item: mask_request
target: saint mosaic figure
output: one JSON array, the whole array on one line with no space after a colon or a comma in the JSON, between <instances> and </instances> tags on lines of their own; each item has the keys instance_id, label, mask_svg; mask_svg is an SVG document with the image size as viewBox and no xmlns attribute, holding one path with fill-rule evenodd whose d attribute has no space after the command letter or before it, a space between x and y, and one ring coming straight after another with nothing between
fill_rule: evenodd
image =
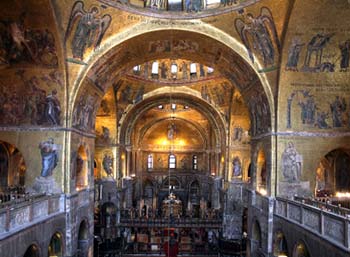
<instances>
[{"instance_id":1,"label":"saint mosaic figure","mask_svg":"<svg viewBox=\"0 0 350 257\"><path fill-rule=\"evenodd\" d=\"M339 44L339 48L341 52L340 70L341 72L345 72L347 71L349 66L350 50L350 39L349 39L344 42L345 43Z\"/></svg>"},{"instance_id":2,"label":"saint mosaic figure","mask_svg":"<svg viewBox=\"0 0 350 257\"><path fill-rule=\"evenodd\" d=\"M55 143L54 145L54 138L50 138L46 141L44 141L39 144L39 148L41 152L42 161L42 165L41 176L43 177L47 177L51 176L54 169L57 165L58 161L58 147Z\"/></svg>"},{"instance_id":3,"label":"saint mosaic figure","mask_svg":"<svg viewBox=\"0 0 350 257\"><path fill-rule=\"evenodd\" d=\"M60 125L60 114L61 112L60 103L57 97L57 90L53 89L51 94L50 94L46 97L45 110L45 117L48 122L52 125Z\"/></svg>"},{"instance_id":4,"label":"saint mosaic figure","mask_svg":"<svg viewBox=\"0 0 350 257\"><path fill-rule=\"evenodd\" d=\"M299 38L294 38L288 52L288 60L286 66L286 71L298 71L297 65L298 65L300 53L302 49L302 47L306 44L301 43Z\"/></svg>"},{"instance_id":5,"label":"saint mosaic figure","mask_svg":"<svg viewBox=\"0 0 350 257\"><path fill-rule=\"evenodd\" d=\"M109 155L105 154L102 162L103 168L105 172L106 172L108 176L112 176L113 172L113 158Z\"/></svg>"},{"instance_id":6,"label":"saint mosaic figure","mask_svg":"<svg viewBox=\"0 0 350 257\"><path fill-rule=\"evenodd\" d=\"M331 103L330 104L330 109L332 114L333 126L334 127L342 127L343 125L343 120L342 116L346 109L346 103L344 98L341 99L339 96L336 96L336 99Z\"/></svg>"},{"instance_id":7,"label":"saint mosaic figure","mask_svg":"<svg viewBox=\"0 0 350 257\"><path fill-rule=\"evenodd\" d=\"M233 177L240 177L242 174L241 162L239 157L237 155L233 160L232 162L233 166Z\"/></svg>"},{"instance_id":8,"label":"saint mosaic figure","mask_svg":"<svg viewBox=\"0 0 350 257\"><path fill-rule=\"evenodd\" d=\"M289 141L286 148L282 154L282 174L284 178L285 181L292 182L298 182L300 181L301 171L302 157L296 150L293 143Z\"/></svg>"},{"instance_id":9,"label":"saint mosaic figure","mask_svg":"<svg viewBox=\"0 0 350 257\"><path fill-rule=\"evenodd\" d=\"M280 45L276 29L272 15L271 11L266 7L262 7L259 16L255 17L250 13L247 14L248 23L243 21L243 20L239 18L235 20L235 26L237 31L247 50L250 59L254 64L255 58L254 60L253 50L262 57L265 68L267 66L273 65L275 57L275 44L278 52L280 48Z\"/></svg>"},{"instance_id":10,"label":"saint mosaic figure","mask_svg":"<svg viewBox=\"0 0 350 257\"><path fill-rule=\"evenodd\" d=\"M101 17L98 17L99 9L95 6L91 7L89 11L84 11L84 3L81 1L77 1L73 6L70 17L65 37L65 42L72 32L75 23L77 23L75 31L71 43L73 57L82 61L86 48L94 46L94 49L98 48L101 42L104 35L110 24L112 19L110 15L106 14Z\"/></svg>"}]
</instances>

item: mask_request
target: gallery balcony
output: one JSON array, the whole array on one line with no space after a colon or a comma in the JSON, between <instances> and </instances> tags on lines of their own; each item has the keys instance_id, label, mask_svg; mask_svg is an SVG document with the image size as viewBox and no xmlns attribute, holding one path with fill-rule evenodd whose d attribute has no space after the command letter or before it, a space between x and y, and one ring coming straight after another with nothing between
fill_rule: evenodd
<instances>
[{"instance_id":1,"label":"gallery balcony","mask_svg":"<svg viewBox=\"0 0 350 257\"><path fill-rule=\"evenodd\" d=\"M64 209L64 203L60 194L56 195L34 194L36 195L24 194L13 194L9 195L1 194L3 201L0 205L0 240L5 238L20 230L26 229L26 228L34 225L44 220L49 219L59 214L63 213Z\"/></svg>"}]
</instances>

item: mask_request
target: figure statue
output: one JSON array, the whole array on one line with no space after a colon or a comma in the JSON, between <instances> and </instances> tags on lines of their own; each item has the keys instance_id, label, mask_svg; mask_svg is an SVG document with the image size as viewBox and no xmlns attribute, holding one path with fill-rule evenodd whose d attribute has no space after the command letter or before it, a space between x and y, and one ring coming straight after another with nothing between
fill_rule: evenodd
<instances>
[{"instance_id":1,"label":"figure statue","mask_svg":"<svg viewBox=\"0 0 350 257\"><path fill-rule=\"evenodd\" d=\"M113 172L113 158L109 155L105 154L102 162L104 171L106 172L108 176L112 176Z\"/></svg>"},{"instance_id":2,"label":"figure statue","mask_svg":"<svg viewBox=\"0 0 350 257\"><path fill-rule=\"evenodd\" d=\"M48 122L52 125L60 125L60 111L61 113L60 103L57 97L57 91L58 90L54 89L51 94L50 94L46 97L45 110L45 117Z\"/></svg>"},{"instance_id":3,"label":"figure statue","mask_svg":"<svg viewBox=\"0 0 350 257\"><path fill-rule=\"evenodd\" d=\"M82 60L85 51L87 47L94 46L94 49L98 48L106 31L110 24L112 19L110 15L106 14L101 17L103 18L97 17L99 10L95 5L88 12L84 10L84 3L81 1L77 1L73 6L70 17L65 37L65 41L68 39L77 20L78 20L73 38L71 44L73 58L76 58Z\"/></svg>"},{"instance_id":4,"label":"figure statue","mask_svg":"<svg viewBox=\"0 0 350 257\"><path fill-rule=\"evenodd\" d=\"M46 177L51 176L54 169L57 165L58 161L58 148L56 144L54 144L54 138L50 138L46 141L44 141L39 144L39 149L41 150L42 164L41 177Z\"/></svg>"},{"instance_id":5,"label":"figure statue","mask_svg":"<svg viewBox=\"0 0 350 257\"><path fill-rule=\"evenodd\" d=\"M242 174L241 162L239 157L237 155L233 160L232 165L233 163L233 177L240 177Z\"/></svg>"},{"instance_id":6,"label":"figure statue","mask_svg":"<svg viewBox=\"0 0 350 257\"><path fill-rule=\"evenodd\" d=\"M247 18L250 22L245 22L239 18L235 20L235 25L236 29L248 52L249 57L254 64L253 50L257 51L257 55L258 54L262 56L265 67L274 63L275 55L275 49L274 44L276 45L278 52L280 48L280 45L277 33L273 19L271 11L266 7L262 7L259 15L255 19L251 13L247 13Z\"/></svg>"},{"instance_id":7,"label":"figure statue","mask_svg":"<svg viewBox=\"0 0 350 257\"><path fill-rule=\"evenodd\" d=\"M287 146L283 153L282 154L282 172L285 180L289 182L299 182L301 174L301 170L302 158L300 154L298 154L292 142L288 142Z\"/></svg>"}]
</instances>

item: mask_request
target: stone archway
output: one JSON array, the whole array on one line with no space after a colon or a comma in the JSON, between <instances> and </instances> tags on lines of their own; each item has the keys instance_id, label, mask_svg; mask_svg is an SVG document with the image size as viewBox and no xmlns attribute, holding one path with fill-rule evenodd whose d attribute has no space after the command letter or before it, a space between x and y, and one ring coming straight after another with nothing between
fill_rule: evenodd
<instances>
[{"instance_id":1,"label":"stone archway","mask_svg":"<svg viewBox=\"0 0 350 257\"><path fill-rule=\"evenodd\" d=\"M89 227L87 221L84 220L80 223L78 235L77 250L77 256L80 257L86 257L88 256L89 244Z\"/></svg>"},{"instance_id":2,"label":"stone archway","mask_svg":"<svg viewBox=\"0 0 350 257\"><path fill-rule=\"evenodd\" d=\"M39 247L35 244L33 244L29 246L23 256L24 257L40 257L41 255L40 256L40 251Z\"/></svg>"},{"instance_id":3,"label":"stone archway","mask_svg":"<svg viewBox=\"0 0 350 257\"><path fill-rule=\"evenodd\" d=\"M63 240L62 235L58 232L56 232L52 237L50 241L50 242L48 250L48 256L51 257L62 257L63 255Z\"/></svg>"}]
</instances>

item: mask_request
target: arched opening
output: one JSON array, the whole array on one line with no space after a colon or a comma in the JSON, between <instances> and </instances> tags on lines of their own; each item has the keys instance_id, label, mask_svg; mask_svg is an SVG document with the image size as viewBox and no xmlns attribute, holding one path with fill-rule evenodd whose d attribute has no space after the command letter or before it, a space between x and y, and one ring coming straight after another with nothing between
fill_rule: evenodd
<instances>
[{"instance_id":1,"label":"arched opening","mask_svg":"<svg viewBox=\"0 0 350 257\"><path fill-rule=\"evenodd\" d=\"M274 245L274 256L281 257L288 257L288 253L287 242L283 233L282 232L278 232L275 234Z\"/></svg>"},{"instance_id":2,"label":"arched opening","mask_svg":"<svg viewBox=\"0 0 350 257\"><path fill-rule=\"evenodd\" d=\"M197 179L190 184L189 189L190 194L189 195L189 200L192 207L192 209L193 217L198 218L199 218L201 213L200 198L200 185ZM203 205L202 207L204 207ZM202 211L204 211L203 209Z\"/></svg>"},{"instance_id":3,"label":"arched opening","mask_svg":"<svg viewBox=\"0 0 350 257\"><path fill-rule=\"evenodd\" d=\"M76 190L78 191L85 188L88 184L88 157L85 148L82 146L80 146L77 152L77 155L75 160L76 164L76 176L75 180L76 184Z\"/></svg>"},{"instance_id":4,"label":"arched opening","mask_svg":"<svg viewBox=\"0 0 350 257\"><path fill-rule=\"evenodd\" d=\"M25 177L26 167L23 156L19 150L14 146L6 142L0 141L0 202L4 202L19 198L25 193Z\"/></svg>"},{"instance_id":5,"label":"arched opening","mask_svg":"<svg viewBox=\"0 0 350 257\"><path fill-rule=\"evenodd\" d=\"M78 235L77 254L78 257L86 257L88 256L89 242L89 229L88 224L85 220L80 223Z\"/></svg>"},{"instance_id":6,"label":"arched opening","mask_svg":"<svg viewBox=\"0 0 350 257\"><path fill-rule=\"evenodd\" d=\"M257 164L257 175L256 179L257 185L257 189L260 193L265 194L266 194L267 184L267 178L266 159L264 150L260 149L258 153Z\"/></svg>"},{"instance_id":7,"label":"arched opening","mask_svg":"<svg viewBox=\"0 0 350 257\"><path fill-rule=\"evenodd\" d=\"M48 252L48 256L51 257L62 257L63 255L63 241L62 236L60 233L56 232L52 237L49 245Z\"/></svg>"},{"instance_id":8,"label":"arched opening","mask_svg":"<svg viewBox=\"0 0 350 257\"><path fill-rule=\"evenodd\" d=\"M306 246L303 242L298 242L295 246L294 248L293 257L311 257L311 255L310 255L308 250Z\"/></svg>"},{"instance_id":9,"label":"arched opening","mask_svg":"<svg viewBox=\"0 0 350 257\"><path fill-rule=\"evenodd\" d=\"M147 210L147 214L151 214L153 211L153 206L155 206L155 202L156 203L154 198L155 194L155 189L156 189L152 182L148 179L146 179L144 183L143 190L143 195L144 203L146 206Z\"/></svg>"},{"instance_id":10,"label":"arched opening","mask_svg":"<svg viewBox=\"0 0 350 257\"><path fill-rule=\"evenodd\" d=\"M37 245L33 244L29 246L26 251L24 255L22 256L25 257L40 257L40 253L39 248Z\"/></svg>"},{"instance_id":11,"label":"arched opening","mask_svg":"<svg viewBox=\"0 0 350 257\"><path fill-rule=\"evenodd\" d=\"M259 256L262 246L262 241L261 228L259 223L257 220L253 223L252 230L252 234L250 242L251 252L252 256Z\"/></svg>"},{"instance_id":12,"label":"arched opening","mask_svg":"<svg viewBox=\"0 0 350 257\"><path fill-rule=\"evenodd\" d=\"M109 229L110 228L115 226L116 224L116 215L117 211L116 207L113 203L109 202L102 204L102 226ZM113 236L111 233L107 235L105 235L105 238L109 239ZM110 232L112 231L107 231Z\"/></svg>"},{"instance_id":13,"label":"arched opening","mask_svg":"<svg viewBox=\"0 0 350 257\"><path fill-rule=\"evenodd\" d=\"M250 154L250 143L244 136L252 123L252 136L270 132L271 120L268 99L257 75L245 61L225 45L199 33L172 30L148 33L135 37L116 46L86 71L89 82L81 81L81 88L77 89L76 101L72 117L73 127L90 133L94 130L80 125L74 120L80 103L95 102L105 92L104 99L111 99L115 105L115 112L109 117L99 116L95 127L108 126L116 137L114 145L103 144L103 149L109 148L115 156L117 166L121 171L123 178L132 177L133 186L126 190L132 197L125 196L123 206L134 209L136 213L142 214L147 198L157 190L157 200L154 207L159 215L168 218L190 218L199 217L202 204L209 207L208 215L218 220L222 218L223 205L221 199L223 186L213 188L212 180L219 179L223 185L232 166L232 157L239 156L241 161L236 163L243 166L246 172L246 164ZM236 131L235 145L231 145L233 129L233 124L241 125L241 130ZM152 185L142 182L147 176L158 184ZM101 88L100 94L96 94L93 82ZM102 151L100 144L95 152ZM124 58L125 48L129 54ZM246 153L242 154L240 149L245 149ZM144 51L146 56L141 56ZM213 178L212 173L218 178Z\"/></svg>"},{"instance_id":14,"label":"arched opening","mask_svg":"<svg viewBox=\"0 0 350 257\"><path fill-rule=\"evenodd\" d=\"M349 153L345 150L341 149L337 149L330 152L322 158L316 171L316 180L315 193L316 197L324 197L332 195L336 196L336 195L340 196L343 194L350 193L350 157Z\"/></svg>"}]
</instances>

